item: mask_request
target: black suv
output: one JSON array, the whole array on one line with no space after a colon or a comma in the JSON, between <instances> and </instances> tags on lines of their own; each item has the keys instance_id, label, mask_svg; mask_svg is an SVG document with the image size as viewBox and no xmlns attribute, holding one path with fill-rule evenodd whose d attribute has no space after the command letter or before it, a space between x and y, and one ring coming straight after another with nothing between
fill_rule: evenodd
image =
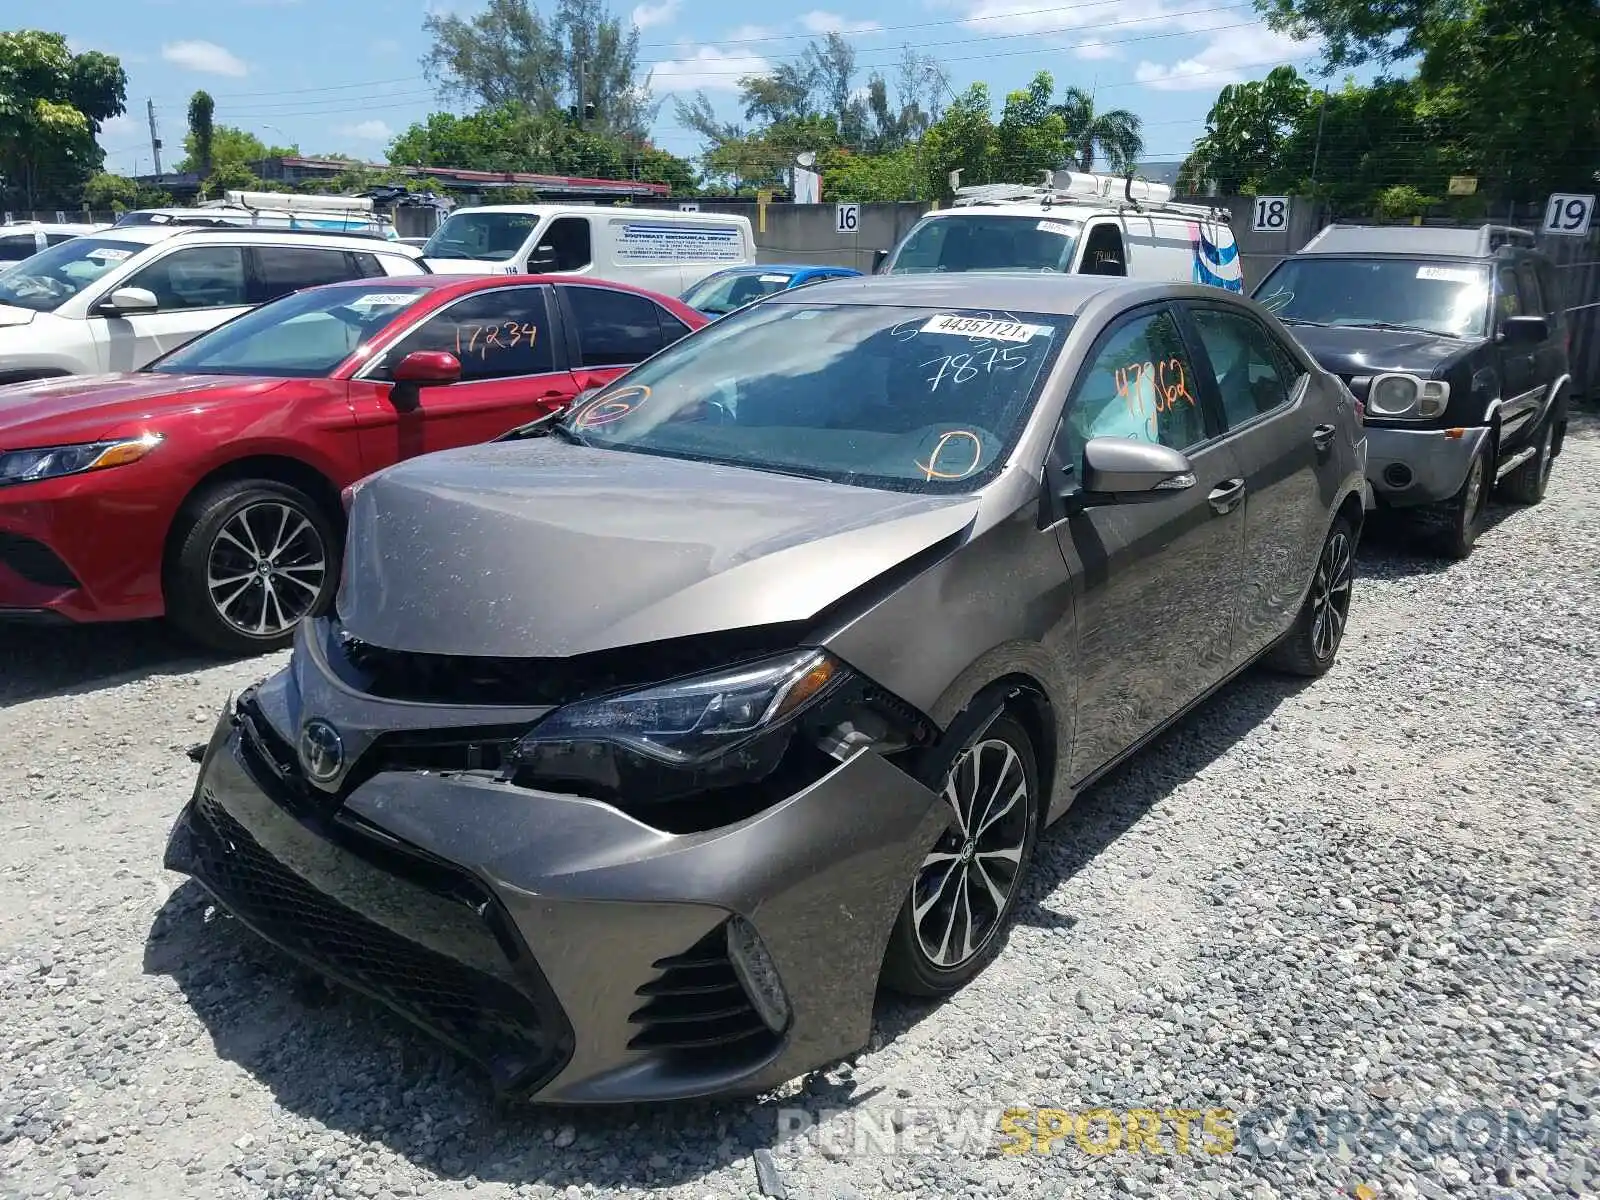
<instances>
[{"instance_id":1,"label":"black suv","mask_svg":"<svg viewBox=\"0 0 1600 1200\"><path fill-rule=\"evenodd\" d=\"M1435 520L1440 551L1453 558L1466 558L1476 540L1491 489L1517 504L1539 503L1565 435L1570 387L1567 331L1554 265L1534 247L1533 234L1510 227L1367 226L1334 224L1320 231L1303 249L1279 263L1253 291L1253 296L1282 320L1323 367L1340 376L1363 405L1368 439L1368 478L1377 508Z\"/></svg>"}]
</instances>

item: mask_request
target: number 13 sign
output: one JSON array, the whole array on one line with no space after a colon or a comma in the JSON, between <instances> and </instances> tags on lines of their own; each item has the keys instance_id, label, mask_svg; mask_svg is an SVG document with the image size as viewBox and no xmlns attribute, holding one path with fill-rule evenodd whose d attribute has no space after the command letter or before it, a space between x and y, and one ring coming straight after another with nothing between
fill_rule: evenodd
<instances>
[{"instance_id":1,"label":"number 13 sign","mask_svg":"<svg viewBox=\"0 0 1600 1200\"><path fill-rule=\"evenodd\" d=\"M1595 195L1563 194L1552 194L1549 199L1541 232L1548 234L1576 236L1587 236L1596 200Z\"/></svg>"}]
</instances>

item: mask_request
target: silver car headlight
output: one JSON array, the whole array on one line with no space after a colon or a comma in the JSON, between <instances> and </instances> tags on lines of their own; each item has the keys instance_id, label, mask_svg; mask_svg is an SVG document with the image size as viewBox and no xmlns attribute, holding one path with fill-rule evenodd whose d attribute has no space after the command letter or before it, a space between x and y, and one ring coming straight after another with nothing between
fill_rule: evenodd
<instances>
[{"instance_id":1,"label":"silver car headlight","mask_svg":"<svg viewBox=\"0 0 1600 1200\"><path fill-rule=\"evenodd\" d=\"M158 434L147 434L136 438L0 452L0 486L32 482L104 469L138 461L159 445L162 439Z\"/></svg>"},{"instance_id":2,"label":"silver car headlight","mask_svg":"<svg viewBox=\"0 0 1600 1200\"><path fill-rule=\"evenodd\" d=\"M1424 420L1436 418L1445 411L1450 391L1449 384L1443 381L1426 379L1407 373L1385 373L1375 377L1369 387L1365 407L1368 415L1387 419L1413 419Z\"/></svg>"}]
</instances>

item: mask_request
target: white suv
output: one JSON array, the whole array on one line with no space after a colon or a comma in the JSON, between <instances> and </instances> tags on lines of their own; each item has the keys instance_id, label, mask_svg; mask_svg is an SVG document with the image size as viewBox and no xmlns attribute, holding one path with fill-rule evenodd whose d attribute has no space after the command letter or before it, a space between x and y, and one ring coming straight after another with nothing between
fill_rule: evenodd
<instances>
[{"instance_id":1,"label":"white suv","mask_svg":"<svg viewBox=\"0 0 1600 1200\"><path fill-rule=\"evenodd\" d=\"M130 371L252 307L302 288L354 278L430 274L417 249L377 238L265 229L206 229L153 225L114 228L60 243L0 271L0 384L51 376Z\"/></svg>"}]
</instances>

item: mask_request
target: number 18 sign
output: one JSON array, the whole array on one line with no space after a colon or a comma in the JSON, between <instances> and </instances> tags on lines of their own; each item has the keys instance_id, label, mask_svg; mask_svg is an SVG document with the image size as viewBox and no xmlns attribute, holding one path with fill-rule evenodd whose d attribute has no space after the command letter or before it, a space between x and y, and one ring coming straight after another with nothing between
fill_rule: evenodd
<instances>
[{"instance_id":1,"label":"number 18 sign","mask_svg":"<svg viewBox=\"0 0 1600 1200\"><path fill-rule=\"evenodd\" d=\"M1565 194L1552 194L1548 202L1542 227L1542 233L1572 236L1587 236L1596 200L1595 195Z\"/></svg>"},{"instance_id":2,"label":"number 18 sign","mask_svg":"<svg viewBox=\"0 0 1600 1200\"><path fill-rule=\"evenodd\" d=\"M1254 198L1253 213L1253 230L1259 232L1282 232L1288 228L1289 206L1289 198L1285 196L1258 196Z\"/></svg>"}]
</instances>

